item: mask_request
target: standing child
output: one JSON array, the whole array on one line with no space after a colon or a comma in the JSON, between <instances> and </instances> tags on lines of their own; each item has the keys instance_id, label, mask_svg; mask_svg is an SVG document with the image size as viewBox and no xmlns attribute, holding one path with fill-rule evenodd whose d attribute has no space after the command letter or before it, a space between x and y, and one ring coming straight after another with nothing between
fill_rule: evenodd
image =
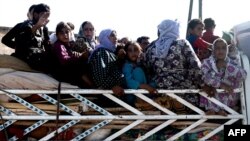
<instances>
[{"instance_id":1,"label":"standing child","mask_svg":"<svg viewBox=\"0 0 250 141\"><path fill-rule=\"evenodd\" d=\"M201 20L197 19L192 19L194 20L190 20L188 24L188 31L189 35L187 36L187 40L189 41L198 57L201 61L209 57L211 53L210 50L211 44L207 42L200 37L202 37L202 33L204 28L204 25Z\"/></svg>"},{"instance_id":2,"label":"standing child","mask_svg":"<svg viewBox=\"0 0 250 141\"><path fill-rule=\"evenodd\" d=\"M137 64L139 63L137 62L141 52L141 48L139 44L134 42L129 42L125 47L126 55L127 59L124 65L123 66L123 72L125 76L127 88L132 89L145 89L150 92L149 93L153 94L157 93L156 89L149 85L147 82L145 74L141 67Z\"/></svg>"},{"instance_id":3,"label":"standing child","mask_svg":"<svg viewBox=\"0 0 250 141\"><path fill-rule=\"evenodd\" d=\"M219 36L214 35L214 31L216 26L215 21L211 18L207 18L204 20L205 28L205 32L203 34L202 39L206 41L207 42L212 44L215 40L219 38Z\"/></svg>"},{"instance_id":4,"label":"standing child","mask_svg":"<svg viewBox=\"0 0 250 141\"><path fill-rule=\"evenodd\" d=\"M228 57L228 47L226 41L220 38L218 38L218 39L214 41L213 48L213 54L208 58L203 61L202 66L203 79L206 84L216 89L220 88L225 90L225 92L221 93L217 93L214 89L214 95L210 95L208 96L213 96L220 101L226 105L234 109L237 109L237 103L239 99L239 93L234 93L234 88L239 88L241 83L246 77L246 71L236 63ZM219 107L210 101L206 100L208 99L201 98L201 106L205 107L206 111L208 109L207 114L214 114L227 115L227 113L220 107Z\"/></svg>"}]
</instances>

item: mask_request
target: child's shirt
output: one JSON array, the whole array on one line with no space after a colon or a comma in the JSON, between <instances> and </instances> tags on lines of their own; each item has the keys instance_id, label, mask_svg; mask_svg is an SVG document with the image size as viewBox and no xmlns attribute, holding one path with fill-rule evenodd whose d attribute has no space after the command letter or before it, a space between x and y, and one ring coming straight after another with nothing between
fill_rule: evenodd
<instances>
[{"instance_id":1,"label":"child's shirt","mask_svg":"<svg viewBox=\"0 0 250 141\"><path fill-rule=\"evenodd\" d=\"M123 69L122 70L125 77L127 88L132 89L139 89L140 85L143 84L147 84L147 82L145 74L142 68L140 67L136 64L134 64L128 61L127 60L123 66Z\"/></svg>"},{"instance_id":2,"label":"child's shirt","mask_svg":"<svg viewBox=\"0 0 250 141\"><path fill-rule=\"evenodd\" d=\"M187 37L188 42L189 41L193 48L196 53L198 49L207 49L207 47L208 47L206 42L201 38L195 35L191 34Z\"/></svg>"},{"instance_id":3,"label":"child's shirt","mask_svg":"<svg viewBox=\"0 0 250 141\"><path fill-rule=\"evenodd\" d=\"M213 44L214 41L220 37L218 36L216 36L212 33L214 32L209 30L205 32L204 33L202 37L202 39L209 43Z\"/></svg>"},{"instance_id":4,"label":"child's shirt","mask_svg":"<svg viewBox=\"0 0 250 141\"><path fill-rule=\"evenodd\" d=\"M52 49L52 50L56 56L57 59L61 65L65 65L73 63L79 60L80 58L80 56L77 56L73 54L72 49L71 51L69 46L64 44L58 40L59 41L56 41L53 48Z\"/></svg>"}]
</instances>

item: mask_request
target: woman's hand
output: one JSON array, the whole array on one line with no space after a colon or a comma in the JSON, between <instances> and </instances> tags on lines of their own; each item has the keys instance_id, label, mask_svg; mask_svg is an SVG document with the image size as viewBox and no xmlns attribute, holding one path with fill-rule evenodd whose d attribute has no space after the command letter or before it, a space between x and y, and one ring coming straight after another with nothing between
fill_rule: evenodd
<instances>
[{"instance_id":1,"label":"woman's hand","mask_svg":"<svg viewBox=\"0 0 250 141\"><path fill-rule=\"evenodd\" d=\"M87 60L90 54L89 50L87 50L83 52L81 56L82 56L83 59Z\"/></svg>"},{"instance_id":2,"label":"woman's hand","mask_svg":"<svg viewBox=\"0 0 250 141\"><path fill-rule=\"evenodd\" d=\"M124 94L124 89L122 87L118 86L114 86L112 89L113 93L118 96L123 96Z\"/></svg>"},{"instance_id":3,"label":"woman's hand","mask_svg":"<svg viewBox=\"0 0 250 141\"><path fill-rule=\"evenodd\" d=\"M216 92L216 88L206 85L205 84L202 88L202 91L206 92L208 95L208 97L214 97L214 96Z\"/></svg>"},{"instance_id":4,"label":"woman's hand","mask_svg":"<svg viewBox=\"0 0 250 141\"><path fill-rule=\"evenodd\" d=\"M234 92L234 89L230 86L226 84L222 83L220 87L221 88L225 90L225 92L232 93Z\"/></svg>"}]
</instances>

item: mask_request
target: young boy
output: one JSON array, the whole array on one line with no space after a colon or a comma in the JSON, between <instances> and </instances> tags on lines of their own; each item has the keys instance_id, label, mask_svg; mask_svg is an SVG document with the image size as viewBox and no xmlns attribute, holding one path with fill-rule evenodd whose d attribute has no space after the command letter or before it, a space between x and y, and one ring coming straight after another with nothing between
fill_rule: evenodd
<instances>
[{"instance_id":1,"label":"young boy","mask_svg":"<svg viewBox=\"0 0 250 141\"><path fill-rule=\"evenodd\" d=\"M202 37L202 33L204 28L204 25L201 20L197 19L192 19L194 20L190 20L188 24L188 31L189 35L187 36L187 40L189 41L198 57L201 61L204 59L209 57L211 53L210 49L212 45L209 43L205 41L200 37Z\"/></svg>"},{"instance_id":2,"label":"young boy","mask_svg":"<svg viewBox=\"0 0 250 141\"><path fill-rule=\"evenodd\" d=\"M215 26L215 21L211 18L206 18L204 21L205 26L205 30L206 30L203 34L202 39L209 43L213 44L214 41L220 37L215 35L214 36L214 31L216 24Z\"/></svg>"}]
</instances>

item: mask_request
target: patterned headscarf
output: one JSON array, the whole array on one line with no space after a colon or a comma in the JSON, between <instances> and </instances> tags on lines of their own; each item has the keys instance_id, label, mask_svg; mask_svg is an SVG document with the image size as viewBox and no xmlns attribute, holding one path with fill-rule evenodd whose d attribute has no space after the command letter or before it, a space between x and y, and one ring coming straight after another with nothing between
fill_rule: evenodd
<instances>
[{"instance_id":1,"label":"patterned headscarf","mask_svg":"<svg viewBox=\"0 0 250 141\"><path fill-rule=\"evenodd\" d=\"M165 58L167 55L170 47L173 42L174 41L179 38L179 23L177 21L171 20L163 20L160 25L158 25L159 38L158 39L155 43L156 49L155 56L159 57L160 58Z\"/></svg>"},{"instance_id":2,"label":"patterned headscarf","mask_svg":"<svg viewBox=\"0 0 250 141\"><path fill-rule=\"evenodd\" d=\"M111 51L111 52L115 52L116 48L116 45L111 42L109 38L109 37L114 30L108 29L104 29L106 30L102 30L100 33L98 38L99 38L100 45L97 46L96 49L101 48L105 48Z\"/></svg>"}]
</instances>

